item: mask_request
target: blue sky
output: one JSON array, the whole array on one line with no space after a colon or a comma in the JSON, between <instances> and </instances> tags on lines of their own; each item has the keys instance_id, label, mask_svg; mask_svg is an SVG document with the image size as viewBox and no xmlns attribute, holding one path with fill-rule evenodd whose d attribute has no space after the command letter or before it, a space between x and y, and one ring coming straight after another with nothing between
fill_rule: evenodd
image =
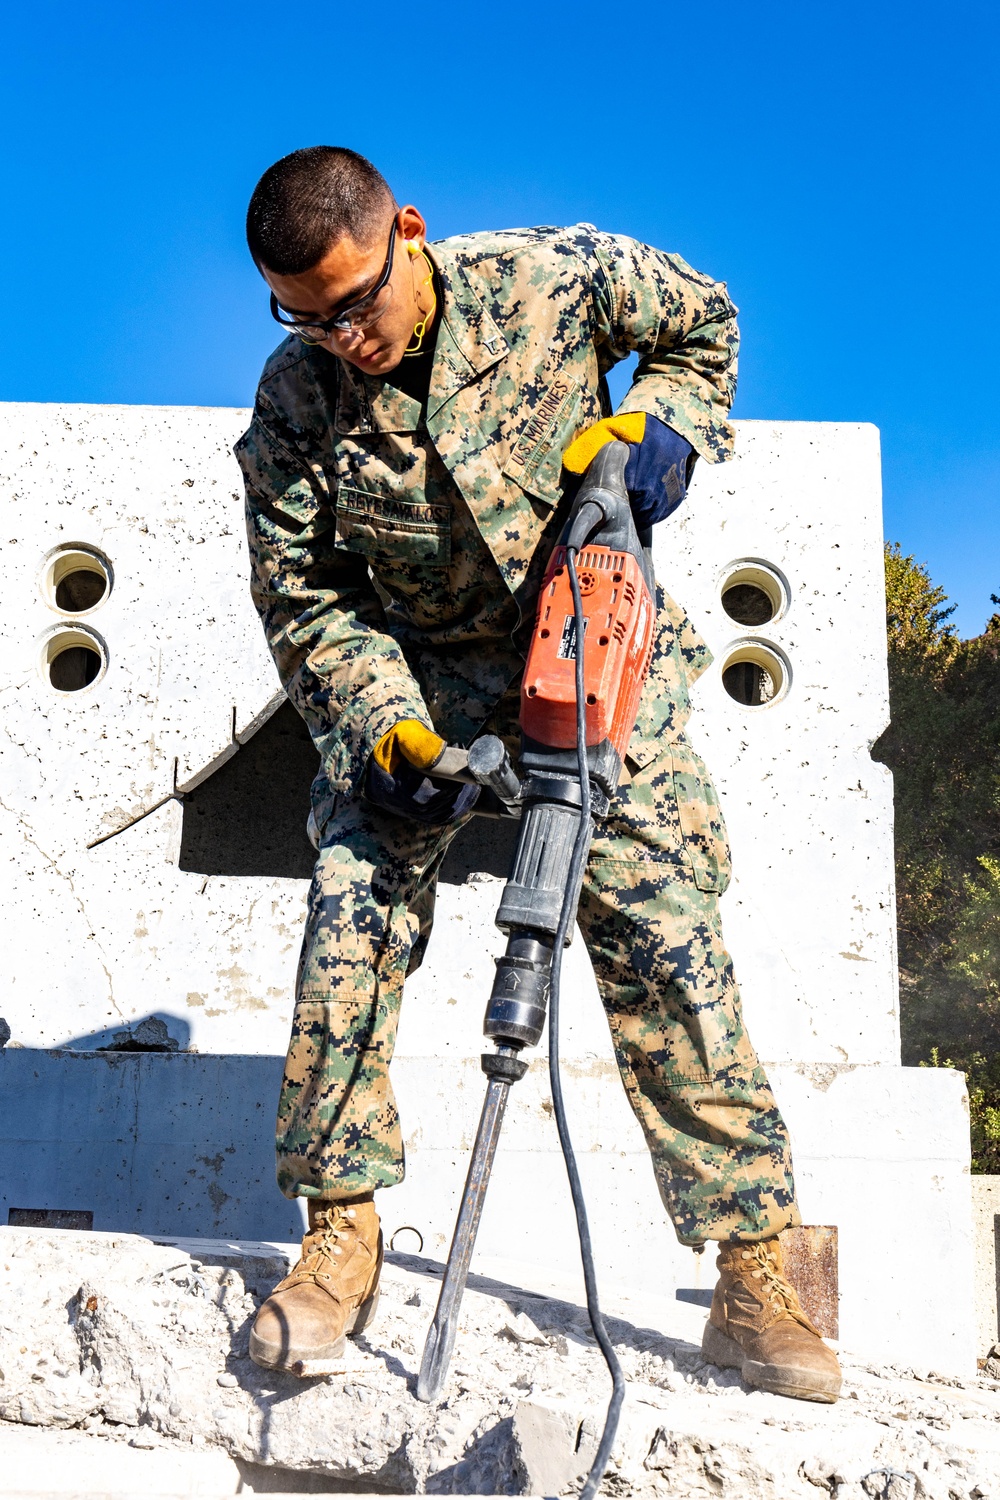
<instances>
[{"instance_id":1,"label":"blue sky","mask_svg":"<svg viewBox=\"0 0 1000 1500\"><path fill-rule=\"evenodd\" d=\"M41 1L5 12L0 84L5 107L0 200L0 399L247 405L275 332L241 236L246 200L263 168L290 149L319 142L350 145L376 160L400 198L420 205L435 237L484 227L587 220L673 250L727 283L740 309L744 337L738 417L873 421L882 429L887 533L925 562L956 603L962 634L978 633L1000 588L1000 372L991 317L998 262L998 8L997 4L838 3L568 4L294 4L224 3L66 4Z\"/></svg>"}]
</instances>

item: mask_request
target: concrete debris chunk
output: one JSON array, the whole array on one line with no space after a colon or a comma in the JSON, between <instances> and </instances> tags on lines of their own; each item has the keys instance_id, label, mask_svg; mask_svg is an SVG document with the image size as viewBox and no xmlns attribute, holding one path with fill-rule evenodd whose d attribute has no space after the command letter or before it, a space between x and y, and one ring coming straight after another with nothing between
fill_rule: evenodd
<instances>
[{"instance_id":1,"label":"concrete debris chunk","mask_svg":"<svg viewBox=\"0 0 1000 1500\"><path fill-rule=\"evenodd\" d=\"M451 1376L441 1404L427 1408L413 1397L415 1374L438 1284L431 1263L394 1255L386 1265L379 1316L366 1335L348 1342L342 1371L306 1380L259 1369L247 1358L249 1325L284 1255L273 1246L187 1242L184 1249L135 1236L0 1228L6 1290L0 1310L0 1466L8 1434L27 1428L99 1453L160 1461L223 1460L248 1490L293 1491L310 1488L438 1495L554 1495L574 1493L589 1468L603 1425L609 1382L580 1306L485 1278L468 1294ZM949 1374L923 1380L845 1359L846 1398L833 1408L786 1400L744 1387L736 1374L706 1366L699 1355L696 1309L681 1310L670 1330L608 1316L608 1326L627 1377L627 1395L605 1491L616 1500L687 1500L691 1497L754 1500L1000 1500L1000 1394L993 1381Z\"/></svg>"},{"instance_id":2,"label":"concrete debris chunk","mask_svg":"<svg viewBox=\"0 0 1000 1500\"><path fill-rule=\"evenodd\" d=\"M529 1344L545 1346L550 1342L526 1314L522 1312L507 1318L498 1332L498 1336L518 1344Z\"/></svg>"}]
</instances>

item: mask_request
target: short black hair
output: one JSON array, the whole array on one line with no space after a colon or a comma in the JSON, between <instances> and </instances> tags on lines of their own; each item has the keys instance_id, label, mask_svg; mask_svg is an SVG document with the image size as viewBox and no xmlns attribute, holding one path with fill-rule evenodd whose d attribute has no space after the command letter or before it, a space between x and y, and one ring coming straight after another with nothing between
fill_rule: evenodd
<instances>
[{"instance_id":1,"label":"short black hair","mask_svg":"<svg viewBox=\"0 0 1000 1500\"><path fill-rule=\"evenodd\" d=\"M247 214L246 230L249 249L256 264L280 275L297 275L313 267L339 239L347 235L366 248L387 225L389 212L397 207L386 180L366 158L345 147L317 146L300 149L278 160L263 174L252 195Z\"/></svg>"}]
</instances>

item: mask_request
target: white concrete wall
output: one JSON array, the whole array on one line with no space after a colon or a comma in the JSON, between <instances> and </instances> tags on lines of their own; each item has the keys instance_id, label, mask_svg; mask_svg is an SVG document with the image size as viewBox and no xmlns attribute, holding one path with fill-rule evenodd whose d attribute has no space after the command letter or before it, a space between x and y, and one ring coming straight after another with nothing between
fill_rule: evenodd
<instances>
[{"instance_id":1,"label":"white concrete wall","mask_svg":"<svg viewBox=\"0 0 1000 1500\"><path fill-rule=\"evenodd\" d=\"M689 500L655 536L658 575L693 618L718 658L700 688L690 733L720 787L735 857L735 880L724 906L727 938L735 954L756 1046L767 1059L852 1064L899 1061L895 938L891 775L868 751L889 721L878 432L868 424L738 423L737 456L724 466L700 467ZM752 710L737 704L721 688L721 671L728 649L749 635L782 649L791 665L791 687L780 701ZM751 630L734 624L720 605L720 586L730 564L745 557L769 563L788 579L789 608L777 622Z\"/></svg>"},{"instance_id":2,"label":"white concrete wall","mask_svg":"<svg viewBox=\"0 0 1000 1500\"><path fill-rule=\"evenodd\" d=\"M0 488L5 508L5 575L9 604L0 623L0 764L5 844L13 853L2 897L7 928L22 935L13 952L3 1011L22 1045L44 1047L118 1027L153 1010L190 1019L192 1044L204 1051L282 1052L287 1038L290 987L299 940L304 891L293 881L213 881L177 869L181 806L174 798L228 757L280 700L280 688L248 596L241 477L230 450L250 415L242 410L75 407L0 405ZM102 679L79 693L56 694L38 666L46 632L69 621L47 602L42 588L47 557L71 542L96 547L111 560L114 584L107 600L81 618L107 645L110 666Z\"/></svg>"},{"instance_id":3,"label":"white concrete wall","mask_svg":"<svg viewBox=\"0 0 1000 1500\"><path fill-rule=\"evenodd\" d=\"M0 406L0 483L11 504L6 582L14 604L1 623L5 711L0 749L5 809L33 863L31 904L68 938L46 963L46 1002L35 1005L37 951L28 944L12 978L11 1010L24 1045L48 1045L155 1008L188 1014L195 1046L272 1051L282 1045L302 894L294 882L209 880L176 870L180 805L168 799L196 784L246 739L276 701L278 684L247 596L239 475L228 449L248 416L240 411ZM656 532L658 573L695 619L720 659L700 688L692 732L722 791L737 863L725 919L759 1050L769 1059L857 1063L898 1060L892 893L890 777L867 753L888 717L883 635L877 436L869 426L743 423L735 461L699 471L687 506ZM38 671L39 643L62 618L45 600L39 581L47 554L68 542L86 542L108 554L115 572L111 596L83 620L108 643L107 676L79 694L55 694ZM771 562L788 577L792 603L783 620L754 632L741 631L720 607L719 582L727 564L747 555ZM772 640L790 658L793 685L781 702L749 711L724 694L719 677L726 648L746 633ZM249 1006L255 1016L250 1035L241 1021Z\"/></svg>"},{"instance_id":4,"label":"white concrete wall","mask_svg":"<svg viewBox=\"0 0 1000 1500\"><path fill-rule=\"evenodd\" d=\"M972 1178L973 1214L973 1234L976 1290L976 1354L979 1359L986 1360L1000 1347L1000 1175L978 1175Z\"/></svg>"},{"instance_id":5,"label":"white concrete wall","mask_svg":"<svg viewBox=\"0 0 1000 1500\"><path fill-rule=\"evenodd\" d=\"M792 1127L806 1219L840 1226L843 1339L880 1357L958 1369L973 1357L967 1125L959 1076L898 1068L890 777L867 753L887 720L877 433L866 425L738 423L737 459L716 470L700 465L687 505L657 532L657 569L720 657L699 687L692 732L721 788L738 875L722 907L751 1029ZM306 884L297 880L200 876L177 868L181 807L175 797L217 767L275 706L277 685L247 593L238 472L228 450L248 414L236 411L14 406L0 409L0 490L7 500L9 608L3 619L2 811L13 859L0 907L14 943L3 1009L17 1044L35 1049L110 1032L152 1011L183 1025L200 1052L278 1054L284 1050ZM387 1229L413 1223L434 1255L446 1246L482 1091L480 1023L500 937L492 925L498 881L441 887L438 923L423 971L409 983L394 1075L408 1138L409 1180L382 1200ZM640 1136L620 1090L591 975L578 942L567 961L565 1055L599 1254L609 1279L659 1292L706 1276L666 1227ZM540 1059L516 1093L482 1232L482 1254L529 1263L540 1278L574 1264L572 1229ZM112 595L85 619L107 643L108 673L79 694L56 695L37 666L42 640L59 618L38 587L48 553L70 541L102 548L115 569ZM750 709L731 700L720 684L726 653L746 635L773 645L791 665L790 687L777 702ZM788 608L774 623L747 631L724 614L719 591L731 563L761 559L788 580Z\"/></svg>"}]
</instances>

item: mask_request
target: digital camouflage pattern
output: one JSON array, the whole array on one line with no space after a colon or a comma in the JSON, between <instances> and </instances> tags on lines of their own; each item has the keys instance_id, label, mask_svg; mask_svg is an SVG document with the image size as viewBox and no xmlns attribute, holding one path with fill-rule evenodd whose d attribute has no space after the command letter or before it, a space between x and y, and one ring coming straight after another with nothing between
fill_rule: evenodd
<instances>
[{"instance_id":1,"label":"digital camouflage pattern","mask_svg":"<svg viewBox=\"0 0 1000 1500\"><path fill-rule=\"evenodd\" d=\"M648 1142L659 1191L681 1241L766 1238L798 1221L787 1133L743 1024L739 993L721 931L717 898L730 877L723 819L703 764L683 738L664 745L646 768L635 767L596 833L578 915L605 1008L625 1089ZM398 1183L404 1172L403 1144L389 1074L405 977L419 965L430 933L436 875L455 828L434 830L384 813L358 798L342 798L327 827L312 884L294 1020L279 1109L278 1182L287 1196L345 1196ZM511 723L491 725L510 738Z\"/></svg>"},{"instance_id":2,"label":"digital camouflage pattern","mask_svg":"<svg viewBox=\"0 0 1000 1500\"><path fill-rule=\"evenodd\" d=\"M518 687L542 574L567 512L562 454L577 434L611 410L605 375L619 359L638 353L636 377L620 411L647 411L680 432L708 462L729 457L738 340L734 309L723 286L695 272L680 258L585 225L468 235L428 247L440 280L440 315L427 405L292 336L265 365L251 426L236 448L246 481L253 596L286 691L308 724L322 761L312 798L320 855L311 892L294 1024L279 1112L279 1181L290 1196L337 1196L395 1182L403 1175L402 1143L388 1074L404 977L418 965L429 935L436 877L449 835L379 812L357 793L375 743L402 718L417 719L453 744L467 744L484 728L497 729L515 750ZM718 806L705 770L683 739L691 686L711 657L683 611L660 591L654 658L628 754L632 783L623 787L594 844L580 912L630 1099L647 1135L660 1187L681 1239L763 1237L796 1220L787 1139L767 1083L743 1030L737 989L721 939L717 903L729 861Z\"/></svg>"},{"instance_id":3,"label":"digital camouflage pattern","mask_svg":"<svg viewBox=\"0 0 1000 1500\"><path fill-rule=\"evenodd\" d=\"M523 662L544 567L564 519L562 453L578 432L611 411L604 375L617 360L638 352L636 379L621 409L650 411L678 430L711 462L728 456L733 438L726 417L736 384L736 313L722 286L695 272L678 257L581 225L468 235L429 246L441 283L441 316L426 408L394 387L292 337L283 343L264 367L251 426L235 449L246 478L253 593L284 687L313 732L324 770L315 790L317 821L322 825L331 795L357 788L375 742L402 717L419 719L452 743L468 743ZM663 624L668 633L646 694L638 732L645 745L663 732L662 707L670 703L676 723L686 715L687 676L708 658L682 612L670 604Z\"/></svg>"},{"instance_id":4,"label":"digital camouflage pattern","mask_svg":"<svg viewBox=\"0 0 1000 1500\"><path fill-rule=\"evenodd\" d=\"M722 812L704 763L682 736L660 747L657 757L634 773L597 827L581 896L579 920L612 1033L616 1057L628 1098L644 1132L660 1192L681 1243L766 1238L799 1222L788 1135L765 1074L744 1027L739 990L722 932L718 900L730 880L730 857Z\"/></svg>"}]
</instances>

